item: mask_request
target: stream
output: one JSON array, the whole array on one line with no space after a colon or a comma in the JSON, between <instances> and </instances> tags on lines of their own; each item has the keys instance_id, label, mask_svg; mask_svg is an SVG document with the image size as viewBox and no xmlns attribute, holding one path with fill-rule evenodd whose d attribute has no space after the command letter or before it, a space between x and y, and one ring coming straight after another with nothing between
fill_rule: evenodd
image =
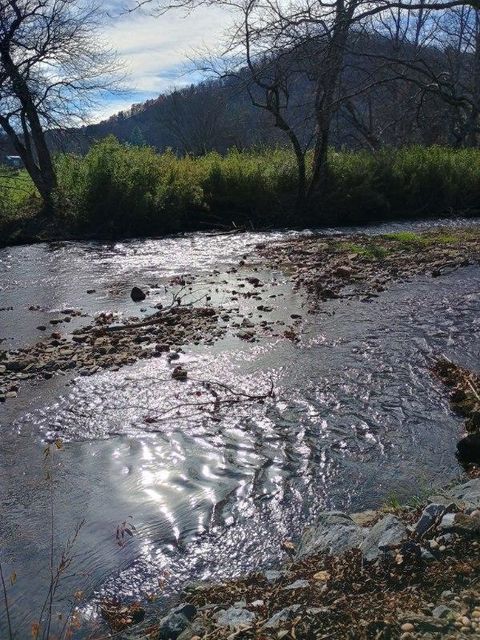
<instances>
[{"instance_id":1,"label":"stream","mask_svg":"<svg viewBox=\"0 0 480 640\"><path fill-rule=\"evenodd\" d=\"M30 626L38 617L48 592L51 543L58 553L82 520L72 565L59 586L54 613L64 616L76 601L83 623L74 638L105 631L94 604L105 596L150 603L159 609L189 581L218 580L277 564L283 556L282 541L295 540L321 509L360 510L376 507L386 501L425 496L460 473L454 453L463 422L449 410L447 394L427 369L433 357L444 354L465 367L477 368L480 360L480 267L470 266L436 278L426 277L394 285L370 302L332 299L312 314L303 291L295 290L288 274L255 263L262 299L274 308L268 319L290 324L292 314L300 315L301 340L296 343L279 336L261 335L257 342L244 342L231 331L211 345L185 345L179 361L157 358L87 377L71 374L23 384L17 397L0 406L0 559L5 577L16 573L15 585L9 587L11 619L20 639L30 637ZM10 349L34 343L46 335L36 328L60 316L64 308L80 309L83 314L54 330L69 332L102 311L139 316L151 314L155 305L171 299L171 278L191 274L194 281L191 298L209 294L211 304L237 309L240 317L262 320L258 300L232 296L242 279L251 275L254 245L295 236L295 231L226 235L190 234L178 237L111 243L67 242L0 249L0 349ZM274 384L275 398L237 404L215 415L196 409L178 412L171 408L194 396L198 381L216 381L247 394L262 394ZM360 231L380 234L392 230L480 224L480 220L432 221L376 225ZM119 546L115 533L123 521L134 524L133 534ZM186 383L171 379L171 368L179 362L190 372ZM129 293L134 284L150 292L144 303L133 303ZM45 458L45 441L62 440L62 447ZM6 637L6 618L0 601L0 637Z\"/></svg>"}]
</instances>

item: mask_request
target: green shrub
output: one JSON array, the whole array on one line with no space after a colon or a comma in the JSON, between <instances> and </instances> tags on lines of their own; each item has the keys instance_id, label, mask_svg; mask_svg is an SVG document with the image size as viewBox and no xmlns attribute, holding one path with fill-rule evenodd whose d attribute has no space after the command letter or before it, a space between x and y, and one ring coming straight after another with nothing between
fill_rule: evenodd
<instances>
[{"instance_id":1,"label":"green shrub","mask_svg":"<svg viewBox=\"0 0 480 640\"><path fill-rule=\"evenodd\" d=\"M322 192L315 196L301 215L294 208L297 178L297 168L293 153L287 148L263 148L245 151L232 150L226 154L210 153L200 157L178 157L168 151L160 155L151 148L125 145L110 137L95 143L84 157L65 155L57 157L60 189L70 216L70 224L87 229L89 233L117 235L144 235L206 228L216 225L238 225L259 227L364 223L382 219L434 216L456 212L478 210L480 199L480 150L414 146L398 149L385 149L374 155L366 151L330 151L327 182Z\"/></svg>"},{"instance_id":2,"label":"green shrub","mask_svg":"<svg viewBox=\"0 0 480 640\"><path fill-rule=\"evenodd\" d=\"M203 201L203 194L198 182L192 175L192 162L187 158L180 162L171 152L159 155L149 147L124 146L112 136L93 145L85 157L61 156L56 160L62 194L78 217L79 224L96 229L103 233L128 234L165 233L180 230L185 226L185 214L199 208Z\"/></svg>"}]
</instances>

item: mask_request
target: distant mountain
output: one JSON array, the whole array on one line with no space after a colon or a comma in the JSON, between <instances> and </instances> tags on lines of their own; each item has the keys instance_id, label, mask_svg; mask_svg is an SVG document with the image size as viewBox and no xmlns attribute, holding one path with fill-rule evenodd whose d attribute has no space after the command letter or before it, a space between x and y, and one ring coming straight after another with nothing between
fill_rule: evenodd
<instances>
[{"instance_id":1,"label":"distant mountain","mask_svg":"<svg viewBox=\"0 0 480 640\"><path fill-rule=\"evenodd\" d=\"M232 147L242 149L263 145L289 144L285 134L275 127L271 114L254 106L245 88L249 73L242 69L237 76L207 81L171 92L132 107L99 123L79 128L50 132L50 144L57 150L84 154L93 142L112 134L125 143L152 146L160 151L170 149L179 154L190 153L196 155L215 150L221 153ZM343 98L333 121L331 144L337 147L356 148L374 148L385 145L453 143L452 133L458 114L436 95L421 95L416 84L405 82L398 69L389 71L384 59L400 55L397 46L383 36L353 33L339 93ZM289 90L287 116L294 125L305 145L310 140L314 124L310 119L316 59L306 46L282 57L296 69ZM444 52L430 47L421 53L431 64L441 69L444 62ZM402 55L415 56L413 48L407 43L402 45ZM255 96L261 101L264 96L257 88ZM7 144L3 147L11 152Z\"/></svg>"}]
</instances>

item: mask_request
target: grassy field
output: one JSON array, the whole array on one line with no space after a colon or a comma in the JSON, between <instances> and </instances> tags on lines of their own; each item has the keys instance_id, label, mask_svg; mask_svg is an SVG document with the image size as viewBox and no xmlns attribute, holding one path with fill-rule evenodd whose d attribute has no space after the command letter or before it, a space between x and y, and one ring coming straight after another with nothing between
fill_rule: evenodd
<instances>
[{"instance_id":1,"label":"grassy field","mask_svg":"<svg viewBox=\"0 0 480 640\"><path fill-rule=\"evenodd\" d=\"M177 157L171 152L160 154L147 147L127 146L110 137L95 144L85 156L61 155L56 160L60 187L58 197L58 227L70 230L72 234L107 236L151 235L189 230L238 226L261 228L289 226L361 223L398 218L435 216L456 213L478 212L480 200L480 151L473 149L454 149L439 147L410 147L396 150L387 149L376 155L365 152L331 151L328 184L301 215L294 211L296 168L293 154L287 149L260 149L242 152L234 150L223 156L213 152L201 157ZM24 218L26 209L31 216L36 209L32 201L33 187L23 171L13 178L0 178L0 224L11 226L16 217Z\"/></svg>"}]
</instances>

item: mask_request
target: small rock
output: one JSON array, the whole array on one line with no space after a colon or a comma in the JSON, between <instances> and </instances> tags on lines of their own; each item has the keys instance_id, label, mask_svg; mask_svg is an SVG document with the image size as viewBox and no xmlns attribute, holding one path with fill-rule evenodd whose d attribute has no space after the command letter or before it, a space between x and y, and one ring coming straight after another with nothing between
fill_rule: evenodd
<instances>
[{"instance_id":1,"label":"small rock","mask_svg":"<svg viewBox=\"0 0 480 640\"><path fill-rule=\"evenodd\" d=\"M444 620L425 615L413 613L408 613L401 617L405 620L405 624L412 624L416 632L442 632L449 626L449 622ZM402 631L404 625L402 623Z\"/></svg>"},{"instance_id":2,"label":"small rock","mask_svg":"<svg viewBox=\"0 0 480 640\"><path fill-rule=\"evenodd\" d=\"M345 278L351 276L354 270L350 267L341 265L340 264L335 271L335 275L337 275L340 277Z\"/></svg>"},{"instance_id":3,"label":"small rock","mask_svg":"<svg viewBox=\"0 0 480 640\"><path fill-rule=\"evenodd\" d=\"M424 510L420 518L416 524L414 528L414 533L420 537L424 535L441 517L447 511L447 507L442 504L429 504Z\"/></svg>"},{"instance_id":4,"label":"small rock","mask_svg":"<svg viewBox=\"0 0 480 640\"><path fill-rule=\"evenodd\" d=\"M443 517L438 526L438 530L441 531L447 531L452 529L454 524L455 517L455 513L448 513L443 516Z\"/></svg>"},{"instance_id":5,"label":"small rock","mask_svg":"<svg viewBox=\"0 0 480 640\"><path fill-rule=\"evenodd\" d=\"M146 294L138 287L134 286L131 291L131 295L130 293L131 299L135 302L140 302L146 299Z\"/></svg>"},{"instance_id":6,"label":"small rock","mask_svg":"<svg viewBox=\"0 0 480 640\"><path fill-rule=\"evenodd\" d=\"M293 590L306 588L310 586L310 583L306 580L302 580L300 579L291 584L284 587L283 590Z\"/></svg>"},{"instance_id":7,"label":"small rock","mask_svg":"<svg viewBox=\"0 0 480 640\"><path fill-rule=\"evenodd\" d=\"M250 606L254 608L260 607L264 605L264 600L256 600L252 602L251 602Z\"/></svg>"},{"instance_id":8,"label":"small rock","mask_svg":"<svg viewBox=\"0 0 480 640\"><path fill-rule=\"evenodd\" d=\"M457 616L454 611L448 607L444 605L439 605L433 609L432 614L433 617L443 619L453 619Z\"/></svg>"},{"instance_id":9,"label":"small rock","mask_svg":"<svg viewBox=\"0 0 480 640\"><path fill-rule=\"evenodd\" d=\"M160 620L157 640L175 640L185 631L196 614L196 610L195 606L187 603L183 603L170 611L165 617Z\"/></svg>"},{"instance_id":10,"label":"small rock","mask_svg":"<svg viewBox=\"0 0 480 640\"><path fill-rule=\"evenodd\" d=\"M302 537L298 547L297 558L323 552L333 555L339 555L353 548L360 546L364 539L365 534L364 530L360 527L346 514L339 512L332 511L320 513L315 524L307 529Z\"/></svg>"},{"instance_id":11,"label":"small rock","mask_svg":"<svg viewBox=\"0 0 480 640\"><path fill-rule=\"evenodd\" d=\"M229 609L221 611L216 615L216 620L218 625L224 627L228 627L232 629L249 626L255 621L255 614L243 608L230 607Z\"/></svg>"},{"instance_id":12,"label":"small rock","mask_svg":"<svg viewBox=\"0 0 480 640\"><path fill-rule=\"evenodd\" d=\"M277 581L285 575L285 572L276 570L267 570L262 573L268 582L275 582Z\"/></svg>"},{"instance_id":13,"label":"small rock","mask_svg":"<svg viewBox=\"0 0 480 640\"><path fill-rule=\"evenodd\" d=\"M173 370L172 375L173 379L182 381L186 380L188 376L188 372L180 365L179 365Z\"/></svg>"},{"instance_id":14,"label":"small rock","mask_svg":"<svg viewBox=\"0 0 480 640\"><path fill-rule=\"evenodd\" d=\"M268 629L272 629L276 628L282 624L293 618L300 607L300 605L292 605L287 607L276 613L264 624L264 628Z\"/></svg>"}]
</instances>

